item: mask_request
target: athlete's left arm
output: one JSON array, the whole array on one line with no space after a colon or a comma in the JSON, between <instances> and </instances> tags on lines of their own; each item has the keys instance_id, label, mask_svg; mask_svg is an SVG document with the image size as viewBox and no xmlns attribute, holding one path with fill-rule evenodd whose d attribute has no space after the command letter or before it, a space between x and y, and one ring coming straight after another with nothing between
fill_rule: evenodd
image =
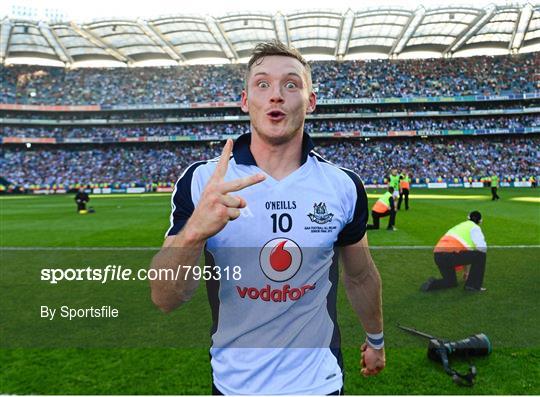
<instances>
[{"instance_id":1,"label":"athlete's left arm","mask_svg":"<svg viewBox=\"0 0 540 397\"><path fill-rule=\"evenodd\" d=\"M379 273L374 263L369 250L367 234L359 242L342 247L340 251L343 265L343 281L348 298L354 310L357 314L366 332L372 334L380 334L383 330L381 279ZM362 373L366 376L378 374L385 367L385 359L384 348L376 349L365 343L362 346Z\"/></svg>"}]
</instances>

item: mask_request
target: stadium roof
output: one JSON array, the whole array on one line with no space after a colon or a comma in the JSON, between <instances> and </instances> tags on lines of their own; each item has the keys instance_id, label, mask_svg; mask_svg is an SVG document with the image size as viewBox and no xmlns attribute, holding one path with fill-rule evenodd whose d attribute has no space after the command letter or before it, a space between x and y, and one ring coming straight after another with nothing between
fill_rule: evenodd
<instances>
[{"instance_id":1,"label":"stadium roof","mask_svg":"<svg viewBox=\"0 0 540 397\"><path fill-rule=\"evenodd\" d=\"M154 19L103 19L85 23L66 22L50 23L4 18L0 25L0 60L3 64L26 58L37 58L60 62L67 66L80 62L102 60L134 65L144 61L167 61L175 63L195 63L202 58L218 58L226 62L241 62L247 57L255 44L261 41L277 39L295 46L305 55L339 59L357 58L369 53L396 58L427 52L449 57L468 50L495 49L509 53L519 53L522 49L540 43L540 5L492 5L482 8L455 6L411 9L396 7L382 7L338 12L327 10L315 10L281 13L244 12L230 13L220 17L188 15L167 16Z\"/></svg>"}]
</instances>

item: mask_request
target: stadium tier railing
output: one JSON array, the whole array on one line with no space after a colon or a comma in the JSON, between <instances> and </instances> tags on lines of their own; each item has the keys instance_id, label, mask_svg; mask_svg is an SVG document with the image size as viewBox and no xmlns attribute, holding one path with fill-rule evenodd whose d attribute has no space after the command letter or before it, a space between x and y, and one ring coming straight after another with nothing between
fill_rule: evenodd
<instances>
[{"instance_id":1,"label":"stadium tier railing","mask_svg":"<svg viewBox=\"0 0 540 397\"><path fill-rule=\"evenodd\" d=\"M99 118L94 118L74 120L62 120L30 118L0 118L0 124L13 125L33 125L56 126L86 126L156 124L210 123L228 122L235 121L249 121L249 116L245 115L229 115L225 116L187 117L139 118L141 119L127 118L114 120ZM527 108L463 110L455 111L410 111L388 112L364 112L342 113L314 114L307 116L306 120L350 119L398 118L431 117L474 116L522 115L540 113L540 107L529 107Z\"/></svg>"},{"instance_id":2,"label":"stadium tier railing","mask_svg":"<svg viewBox=\"0 0 540 397\"><path fill-rule=\"evenodd\" d=\"M97 104L81 105L31 105L11 103L0 104L0 110L34 111L67 112L82 112L113 111L140 110L194 109L198 109L207 108L211 109L222 108L235 108L240 107L240 102L201 102L199 103L167 104L111 105L101 105ZM412 97L378 98L363 98L321 99L317 100L319 105L349 105L366 104L377 105L375 104L442 103L483 102L525 100L536 99L540 98L540 90L535 92L500 95L480 95L458 96Z\"/></svg>"},{"instance_id":3,"label":"stadium tier railing","mask_svg":"<svg viewBox=\"0 0 540 397\"><path fill-rule=\"evenodd\" d=\"M397 137L406 137L455 136L492 135L511 134L523 134L540 133L540 126L536 127L510 128L471 129L409 130L395 130L381 131L377 130L363 131L321 132L313 132L309 134L313 138L374 138ZM44 137L12 137L8 136L0 138L0 144L86 144L135 143L174 142L223 141L230 138L235 139L240 135L236 134L229 134L207 135L199 134L197 135L146 136L107 138L66 138Z\"/></svg>"}]
</instances>

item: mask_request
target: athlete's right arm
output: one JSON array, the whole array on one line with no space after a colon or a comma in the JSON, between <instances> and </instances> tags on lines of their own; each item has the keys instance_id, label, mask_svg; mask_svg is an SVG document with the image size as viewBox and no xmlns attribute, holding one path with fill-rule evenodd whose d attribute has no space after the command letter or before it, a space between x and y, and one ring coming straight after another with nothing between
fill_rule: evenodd
<instances>
[{"instance_id":1,"label":"athlete's right arm","mask_svg":"<svg viewBox=\"0 0 540 397\"><path fill-rule=\"evenodd\" d=\"M229 221L236 219L240 216L240 209L246 207L246 202L242 197L228 195L228 193L238 191L254 184L261 182L265 177L261 174L256 174L226 182L224 180L229 160L232 150L232 141L228 139L214 173L206 185L192 214L183 228L177 235L167 237L162 248L154 257L150 268L158 270L157 275L160 269L172 269L172 272L160 272L164 275L175 274L177 278L163 277L150 282L152 299L155 305L165 312L169 312L190 299L193 295L198 285L198 281L193 276L193 271L189 271L193 266L197 266L203 249L207 239L213 236L223 229Z\"/></svg>"}]
</instances>

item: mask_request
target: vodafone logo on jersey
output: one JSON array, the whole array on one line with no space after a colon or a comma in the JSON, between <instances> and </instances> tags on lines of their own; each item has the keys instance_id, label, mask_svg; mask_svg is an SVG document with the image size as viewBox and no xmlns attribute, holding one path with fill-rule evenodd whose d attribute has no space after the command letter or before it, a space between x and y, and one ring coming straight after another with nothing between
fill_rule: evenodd
<instances>
[{"instance_id":1,"label":"vodafone logo on jersey","mask_svg":"<svg viewBox=\"0 0 540 397\"><path fill-rule=\"evenodd\" d=\"M294 241L287 238L276 238L266 243L260 252L259 259L261 269L266 277L275 282L283 282L289 280L295 276L301 267L303 257L301 249ZM246 287L236 286L239 297L243 299L248 298L254 300L260 300L268 302L280 302L295 301L301 299L308 291L316 289L315 283L296 287L286 284L279 288L273 288L268 284L262 288L256 287Z\"/></svg>"},{"instance_id":2,"label":"vodafone logo on jersey","mask_svg":"<svg viewBox=\"0 0 540 397\"><path fill-rule=\"evenodd\" d=\"M301 266L302 262L302 252L299 246L292 240L285 238L276 238L266 243L260 252L259 260L261 269L267 278L276 282L281 282L289 280L297 273Z\"/></svg>"}]
</instances>

